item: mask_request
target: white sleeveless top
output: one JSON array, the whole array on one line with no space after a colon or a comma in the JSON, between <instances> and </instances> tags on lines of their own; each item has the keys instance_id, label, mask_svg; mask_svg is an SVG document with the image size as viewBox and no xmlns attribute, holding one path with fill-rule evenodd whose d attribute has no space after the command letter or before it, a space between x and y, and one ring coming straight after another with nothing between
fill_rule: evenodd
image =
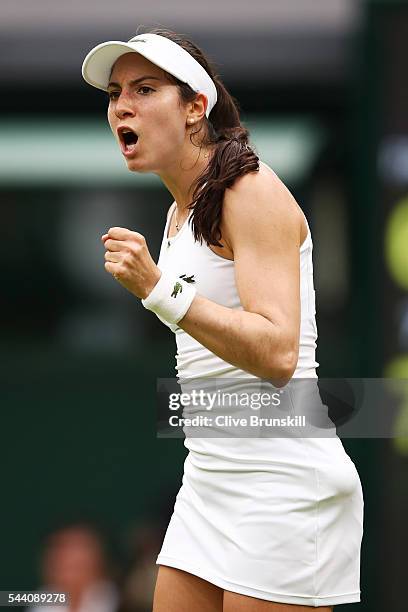
<instances>
[{"instance_id":1,"label":"white sleeveless top","mask_svg":"<svg viewBox=\"0 0 408 612\"><path fill-rule=\"evenodd\" d=\"M171 238L167 237L169 225L174 209L174 203L165 225L158 263L158 267L163 271L168 271L177 276L184 274L194 277L197 292L208 299L229 308L243 310L235 284L235 263L214 253L205 243L195 242L190 222L192 211L177 235ZM310 229L307 223L308 229L307 236L300 248L300 283L301 317L299 355L297 366L293 376L301 378L317 378L316 369L319 365L315 358L317 331L315 316L315 293L313 280L312 241ZM176 359L177 363L176 368L179 379L188 380L198 377L258 378L226 362L205 347L175 324L169 324L161 319L175 334L177 349Z\"/></svg>"}]
</instances>

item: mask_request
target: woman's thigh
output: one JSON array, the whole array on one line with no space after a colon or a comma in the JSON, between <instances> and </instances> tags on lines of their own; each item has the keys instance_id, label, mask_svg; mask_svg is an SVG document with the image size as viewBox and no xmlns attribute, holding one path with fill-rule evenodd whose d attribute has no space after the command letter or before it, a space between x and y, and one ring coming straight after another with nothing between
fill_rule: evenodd
<instances>
[{"instance_id":1,"label":"woman's thigh","mask_svg":"<svg viewBox=\"0 0 408 612\"><path fill-rule=\"evenodd\" d=\"M154 595L153 612L223 612L223 590L208 582L184 571L170 567L160 565Z\"/></svg>"},{"instance_id":2,"label":"woman's thigh","mask_svg":"<svg viewBox=\"0 0 408 612\"><path fill-rule=\"evenodd\" d=\"M332 612L333 607L315 607L299 605L276 603L230 592L231 591L224 591L223 612L316 612Z\"/></svg>"}]
</instances>

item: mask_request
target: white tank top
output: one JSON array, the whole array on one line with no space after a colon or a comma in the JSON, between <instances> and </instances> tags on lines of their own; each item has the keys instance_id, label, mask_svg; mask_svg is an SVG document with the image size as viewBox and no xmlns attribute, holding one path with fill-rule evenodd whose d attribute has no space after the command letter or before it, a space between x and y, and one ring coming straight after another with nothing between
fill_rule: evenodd
<instances>
[{"instance_id":1,"label":"white tank top","mask_svg":"<svg viewBox=\"0 0 408 612\"><path fill-rule=\"evenodd\" d=\"M184 223L178 234L171 238L167 237L169 225L174 208L174 202L165 225L158 263L158 267L163 271L168 271L177 276L183 275L192 276L198 293L210 300L229 308L243 310L236 287L234 267L235 263L214 253L203 240L202 244L195 242L190 222L192 212ZM312 241L310 229L307 223L308 231L307 236L300 248L300 283L301 317L299 355L294 377L305 378L317 378L316 369L319 365L315 358L317 331L315 316L315 293L313 280ZM178 378L184 380L200 377L254 378L257 377L228 363L210 351L177 325L169 324L161 319L175 334L177 347L176 366Z\"/></svg>"}]
</instances>

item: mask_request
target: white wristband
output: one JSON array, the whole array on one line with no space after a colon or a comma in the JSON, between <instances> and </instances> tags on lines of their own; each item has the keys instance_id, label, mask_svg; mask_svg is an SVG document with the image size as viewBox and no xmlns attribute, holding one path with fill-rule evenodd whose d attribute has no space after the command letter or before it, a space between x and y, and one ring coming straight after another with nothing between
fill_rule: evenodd
<instances>
[{"instance_id":1,"label":"white wristband","mask_svg":"<svg viewBox=\"0 0 408 612\"><path fill-rule=\"evenodd\" d=\"M143 305L146 309L150 310L166 321L171 324L176 324L183 318L190 306L197 292L195 287L181 278L173 275L165 271L162 271L161 277L151 292L146 298L141 300Z\"/></svg>"}]
</instances>

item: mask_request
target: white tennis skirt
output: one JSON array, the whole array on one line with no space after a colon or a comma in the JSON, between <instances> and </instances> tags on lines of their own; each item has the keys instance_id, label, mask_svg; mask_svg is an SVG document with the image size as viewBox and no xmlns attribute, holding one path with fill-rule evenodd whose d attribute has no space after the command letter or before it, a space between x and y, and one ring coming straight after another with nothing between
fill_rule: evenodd
<instances>
[{"instance_id":1,"label":"white tennis skirt","mask_svg":"<svg viewBox=\"0 0 408 612\"><path fill-rule=\"evenodd\" d=\"M185 461L183 480L157 563L186 571L228 591L270 601L319 607L360 601L360 553L363 530L363 497L361 483L355 466L337 436L330 438L226 439L189 439L184 442L190 451Z\"/></svg>"}]
</instances>

